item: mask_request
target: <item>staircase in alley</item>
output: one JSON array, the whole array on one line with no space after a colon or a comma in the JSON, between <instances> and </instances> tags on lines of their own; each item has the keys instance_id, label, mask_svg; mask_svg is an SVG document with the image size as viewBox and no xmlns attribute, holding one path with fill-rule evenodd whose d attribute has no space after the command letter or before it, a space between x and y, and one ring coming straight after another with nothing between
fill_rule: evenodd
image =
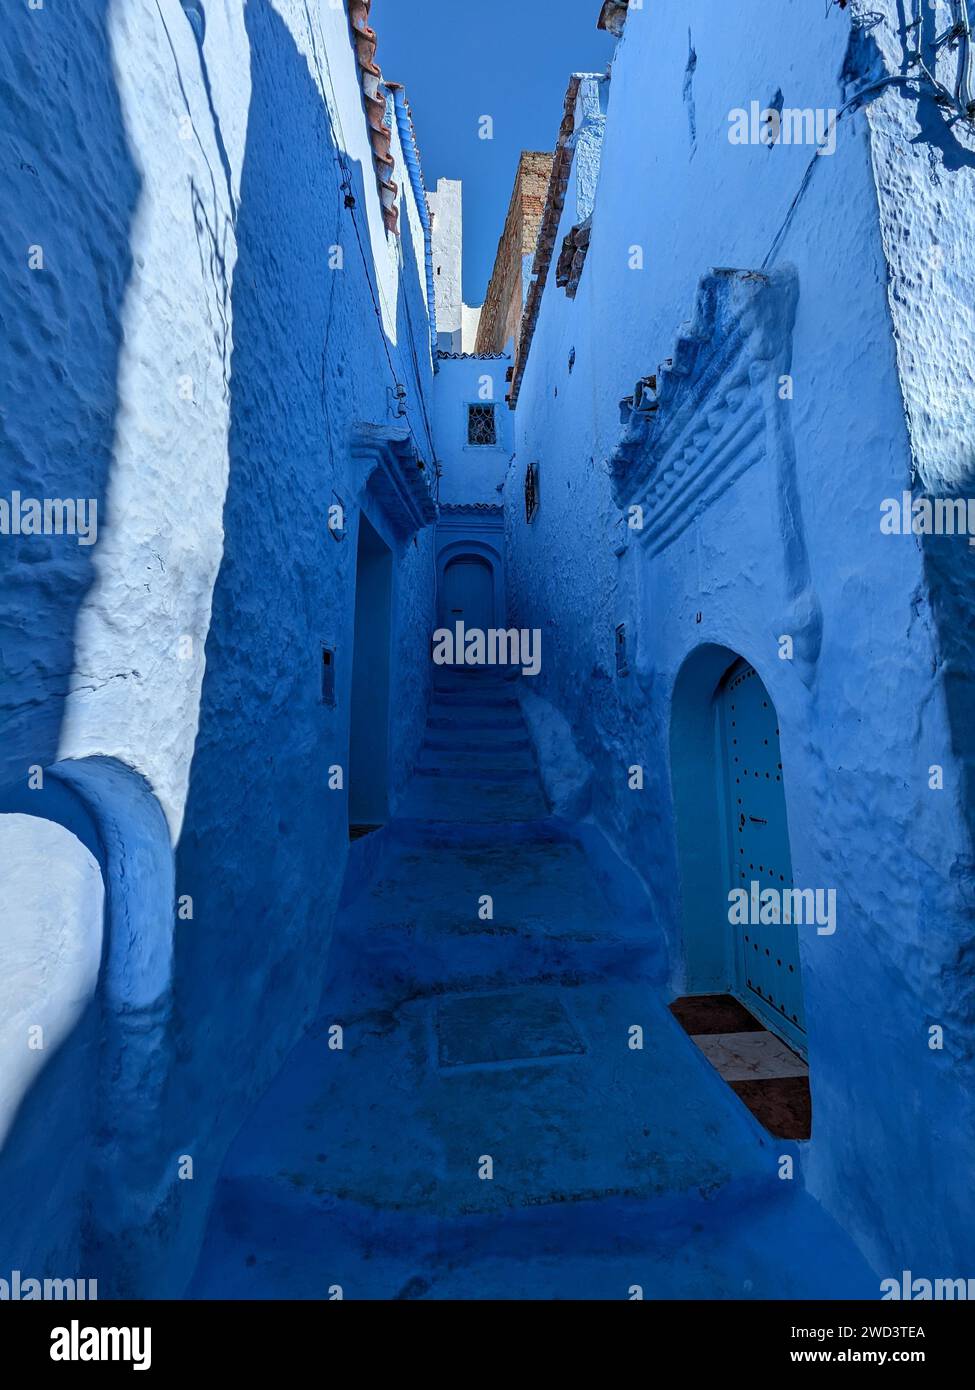
<instances>
[{"instance_id":1,"label":"staircase in alley","mask_svg":"<svg viewBox=\"0 0 975 1390\"><path fill-rule=\"evenodd\" d=\"M798 1185L779 1179L779 1155L797 1148L766 1136L667 1011L661 933L587 856L578 829L549 815L519 701L516 671L438 671L420 758L397 819L375 841L374 877L345 900L336 924L320 1013L239 1135L225 1163L191 1296L258 1298L574 1298L751 1297L876 1296L876 1283L845 1239ZM335 1024L342 1028L342 1049L328 1046Z\"/></svg>"},{"instance_id":2,"label":"staircase in alley","mask_svg":"<svg viewBox=\"0 0 975 1390\"><path fill-rule=\"evenodd\" d=\"M415 776L403 813L419 821L534 822L547 815L528 732L517 696L518 673L508 668L471 668L441 668L435 680L425 738Z\"/></svg>"}]
</instances>

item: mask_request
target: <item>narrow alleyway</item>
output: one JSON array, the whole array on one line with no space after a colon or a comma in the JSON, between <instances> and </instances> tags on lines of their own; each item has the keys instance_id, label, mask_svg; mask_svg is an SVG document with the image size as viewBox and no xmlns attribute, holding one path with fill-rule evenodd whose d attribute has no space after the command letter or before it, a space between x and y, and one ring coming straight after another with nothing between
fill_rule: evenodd
<instances>
[{"instance_id":1,"label":"narrow alleyway","mask_svg":"<svg viewBox=\"0 0 975 1390\"><path fill-rule=\"evenodd\" d=\"M629 1298L637 1285L646 1297L876 1297L876 1281L845 1238L796 1183L778 1178L778 1159L797 1146L768 1138L671 1017L661 987L660 941L649 924L606 899L572 828L549 818L517 698L515 675L475 671L438 676L424 750L401 817L389 828L374 880L341 910L320 1014L241 1133L226 1160L191 1295L198 1297L241 1297L344 1298ZM343 1028L342 1049L329 1048L330 1028ZM643 1028L643 1049L630 1047L632 1027Z\"/></svg>"}]
</instances>

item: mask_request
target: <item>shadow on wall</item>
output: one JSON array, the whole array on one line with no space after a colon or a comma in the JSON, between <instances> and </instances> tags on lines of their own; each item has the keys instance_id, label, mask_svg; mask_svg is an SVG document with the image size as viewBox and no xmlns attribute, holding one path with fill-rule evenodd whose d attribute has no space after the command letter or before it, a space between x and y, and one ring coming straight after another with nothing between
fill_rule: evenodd
<instances>
[{"instance_id":1,"label":"shadow on wall","mask_svg":"<svg viewBox=\"0 0 975 1390\"><path fill-rule=\"evenodd\" d=\"M975 678L975 640L972 635L972 609L975 592L971 579L971 556L967 548L950 537L925 536L923 542L925 570L932 598L932 611L945 670L946 700L953 741L952 750L963 770L964 784L962 798L970 845L975 846ZM940 149L945 172L953 185L962 171L975 169L975 153L955 135L954 123L948 120L943 108L930 93L922 92L916 113L921 132L917 142ZM938 17L931 6L922 10L920 34L909 39L905 20L903 72L911 69L913 50L919 46L933 56L938 37ZM975 864L968 865L970 907L975 899ZM968 961L969 972L975 970L975 963ZM968 485L972 485L971 470Z\"/></svg>"},{"instance_id":2,"label":"shadow on wall","mask_svg":"<svg viewBox=\"0 0 975 1390\"><path fill-rule=\"evenodd\" d=\"M106 502L118 410L117 386L124 303L132 268L130 233L142 186L129 150L113 69L107 0L88 0L82 5L32 10L25 5L5 6L0 62L0 121L7 187L0 205L0 377L0 496L14 512L14 492L24 499L81 499L73 534L0 534L0 786L9 785L0 805L64 824L101 859L97 837L82 803L51 779L42 791L27 791L28 768L56 762L68 690L84 681L74 669L74 635L79 612L93 581L97 536L109 522ZM91 1133L95 1122L100 1005L90 1001L48 1059L22 1103L0 1154L0 1269L68 1277L77 1275Z\"/></svg>"},{"instance_id":3,"label":"shadow on wall","mask_svg":"<svg viewBox=\"0 0 975 1390\"><path fill-rule=\"evenodd\" d=\"M145 833L166 847L168 884L145 889L135 911L110 909L99 996L21 1105L16 1133L49 1146L52 1194L76 1161L71 1200L98 1204L81 1249L79 1212L24 1202L24 1232L59 1265L36 1272L69 1275L68 1256L85 1260L103 1295L172 1296L190 1279L212 1189L227 1143L316 1008L347 850L346 798L328 789L328 767L347 757L355 553L328 539L325 522L334 485L350 505L360 484L347 453L351 423L365 393L383 419L387 347L373 307L345 201L329 118L305 59L269 0L251 0L244 12L251 49L252 87L237 225L238 255L232 292L234 347L230 370L229 479L223 514L224 552L213 595L196 745L175 868L175 895L183 903L170 962L154 955L162 926L172 931L172 862L167 834ZM0 413L5 478L25 495L105 496L114 437L121 316L131 262L129 236L140 185L127 152L106 27L107 0L92 0L59 14L42 44L32 26L50 21L52 11L19 11L0 59L0 98L18 92L17 176L31 192L3 214L0 307L13 329L1 363L11 392ZM3 628L5 757L0 782L22 783L26 763L53 764L73 664L72 628L91 582L91 552L67 537L0 539L4 578ZM394 587L408 619L393 636L395 663L428 646L433 587L430 543L402 542ZM115 1018L111 956L120 948L122 986L149 961L166 965L165 989L154 974L140 1006L151 1025L151 1101L130 1107L141 1053L112 1032L128 1005L123 990ZM112 831L105 876L109 894L138 877L110 862L147 856L110 778L129 769L95 768L96 836ZM402 757L402 738L422 731L422 680L410 698L394 701L394 757ZM411 305L404 291L397 306L398 379L413 383ZM347 658L334 710L321 700L321 649L326 642ZM78 1069L95 1059L91 1088L106 1091L103 1105L60 1104ZM344 160L361 225L373 171ZM43 245L46 269L24 282L27 245ZM343 244L348 274L329 274L328 247ZM177 1163L192 1157L194 1182L178 1182ZM404 277L417 275L416 257L406 237ZM93 758L63 765L84 777ZM47 798L37 814L66 817ZM71 1143L59 1144L58 1126L72 1125ZM148 788L147 824L160 811ZM102 1165L99 1181L84 1181L92 1162ZM430 594L411 597L424 574ZM27 1268L19 1246L9 1266Z\"/></svg>"},{"instance_id":4,"label":"shadow on wall","mask_svg":"<svg viewBox=\"0 0 975 1390\"><path fill-rule=\"evenodd\" d=\"M425 733L427 706L432 685L433 667L429 658L431 634L436 624L435 579L435 527L431 524L410 539L398 540L394 548L393 623L390 686L390 806L394 815L410 778ZM433 378L428 363L425 377L419 354L427 352L430 334L425 285L425 267L421 267L405 207L400 216L401 286L396 308L396 349L392 349L398 380L406 385L409 401L409 422L433 497L438 495L430 417ZM384 335L372 309L364 299L361 312L371 331L377 335L377 353L385 354L379 344ZM425 382L427 410L419 403Z\"/></svg>"},{"instance_id":5,"label":"shadow on wall","mask_svg":"<svg viewBox=\"0 0 975 1390\"><path fill-rule=\"evenodd\" d=\"M954 122L947 117L945 109L933 92L922 88L917 105L917 118L921 132L916 141L940 149L945 172L954 173L965 168L975 168L975 154L959 140L953 128ZM915 53L919 50L923 52L930 71L936 71L940 20L934 4L919 8L920 32L912 24L909 30L906 14L902 11L901 37L903 48L902 73L913 73L916 62Z\"/></svg>"},{"instance_id":6,"label":"shadow on wall","mask_svg":"<svg viewBox=\"0 0 975 1390\"><path fill-rule=\"evenodd\" d=\"M10 504L14 491L24 499L81 499L94 504L97 529L108 525L106 501L118 406L117 385L124 301L132 267L130 233L141 184L128 148L114 71L105 0L87 0L84 5L29 10L25 4L4 7L4 40L0 48L0 106L8 190L0 203L0 319L6 326L0 342L0 497ZM56 760L67 692L82 679L74 672L74 631L78 614L92 583L96 544L79 544L77 535L0 535L0 785L26 779L28 765L45 766Z\"/></svg>"},{"instance_id":7,"label":"shadow on wall","mask_svg":"<svg viewBox=\"0 0 975 1390\"><path fill-rule=\"evenodd\" d=\"M359 518L355 599L355 618L348 769L349 828L384 825L388 818L388 781L389 757L392 553L364 515Z\"/></svg>"},{"instance_id":8,"label":"shadow on wall","mask_svg":"<svg viewBox=\"0 0 975 1390\"><path fill-rule=\"evenodd\" d=\"M967 906L968 923L975 914L975 626L972 619L975 591L971 575L972 553L963 536L929 535L922 538L925 572L931 599L931 609L943 679L952 753L959 771L961 786L954 789L964 822L969 852L968 861L957 864L957 882L931 884L931 900L926 906L926 914L931 921L943 921L960 887ZM973 981L975 977L975 946L970 931L962 924L963 940L967 942L952 965L945 1002L966 1029L971 1027Z\"/></svg>"},{"instance_id":9,"label":"shadow on wall","mask_svg":"<svg viewBox=\"0 0 975 1390\"><path fill-rule=\"evenodd\" d=\"M97 1087L100 1011L95 992L102 950L101 885L104 863L95 828L82 805L52 776L39 791L20 785L0 793L0 836L5 864L0 886L3 922L0 946L0 1271L20 1270L28 1277L81 1274L81 1221L90 1172L90 1134ZM28 969L39 941L55 954L42 977ZM89 900L77 900L78 864L87 853L93 869L86 877ZM63 893L74 876L73 893Z\"/></svg>"},{"instance_id":10,"label":"shadow on wall","mask_svg":"<svg viewBox=\"0 0 975 1390\"><path fill-rule=\"evenodd\" d=\"M35 1081L19 1109L11 1141L2 1156L1 1202L14 1208L14 1220L0 1220L0 1231L22 1262L30 1251L38 1258L27 1267L49 1273L84 1268L84 1278L98 1278L103 1292L125 1283L139 1263L139 1235L146 1211L169 1197L174 1185L161 1131L162 1097L167 1077L174 919L172 854L167 821L146 779L115 759L95 756L58 762L46 771L43 790L12 789L2 806L39 819L12 867L12 876L45 873L52 889L37 902L9 893L4 912L11 936L43 943L50 960L44 972L20 970L14 943L16 993L7 1002L15 1019L20 1011L45 1030ZM87 854L98 881L95 904L91 888L68 890L65 874L80 852ZM48 864L39 849L57 827L73 838ZM7 1082L21 1070L14 1061L0 1079L1 1112L11 1105ZM78 1260L52 1259L52 1252L78 1248ZM83 977L77 963L94 953L91 975ZM24 1195L45 1192L43 1209ZM20 817L3 816L4 830ZM59 883L67 901L58 904Z\"/></svg>"},{"instance_id":11,"label":"shadow on wall","mask_svg":"<svg viewBox=\"0 0 975 1390\"><path fill-rule=\"evenodd\" d=\"M332 130L305 58L270 3L246 6L252 86L237 224L238 257L232 289L233 347L230 375L229 478L223 513L224 551L213 595L197 736L181 837L176 851L176 895L192 900L192 919L177 924L174 973L175 1065L168 1107L168 1138L195 1161L194 1182L180 1183L179 1231L156 1274L145 1269L145 1293L177 1294L190 1277L213 1184L225 1146L297 1037L317 1003L347 844L345 797L328 789L328 767L346 761L346 701L331 709L321 698L322 643L349 651L354 554L348 543L334 544L326 532L334 465L329 448L348 439L348 421L340 416L358 345L347 325L359 311L350 273L329 273L328 247L344 243L348 265L353 255ZM347 162L358 207L364 204L363 171Z\"/></svg>"}]
</instances>

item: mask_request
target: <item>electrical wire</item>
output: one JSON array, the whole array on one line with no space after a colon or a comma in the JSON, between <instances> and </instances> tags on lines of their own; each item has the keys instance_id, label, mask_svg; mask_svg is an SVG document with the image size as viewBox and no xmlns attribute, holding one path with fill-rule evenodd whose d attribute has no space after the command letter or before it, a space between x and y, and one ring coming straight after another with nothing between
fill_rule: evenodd
<instances>
[{"instance_id":1,"label":"electrical wire","mask_svg":"<svg viewBox=\"0 0 975 1390\"><path fill-rule=\"evenodd\" d=\"M972 119L975 114L975 103L972 92L972 61L971 28L968 17L967 0L950 0L954 25L931 44L936 66L938 51L947 44L959 41L963 45L954 93L941 82L925 61L923 53L923 0L914 0L914 18L910 28L917 30L917 49L911 58L945 104L956 107L956 118Z\"/></svg>"},{"instance_id":2,"label":"electrical wire","mask_svg":"<svg viewBox=\"0 0 975 1390\"><path fill-rule=\"evenodd\" d=\"M961 44L961 51L958 76L956 84L956 99L964 111L971 117L975 112L975 96L973 96L972 75L973 66L972 33L967 4L967 0L953 0L953 12L956 16L956 28Z\"/></svg>"}]
</instances>

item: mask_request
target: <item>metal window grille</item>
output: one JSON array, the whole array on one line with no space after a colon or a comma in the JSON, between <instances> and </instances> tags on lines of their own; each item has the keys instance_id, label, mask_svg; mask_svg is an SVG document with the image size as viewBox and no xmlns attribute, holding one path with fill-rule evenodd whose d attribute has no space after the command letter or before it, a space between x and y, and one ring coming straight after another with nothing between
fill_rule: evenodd
<instances>
[{"instance_id":1,"label":"metal window grille","mask_svg":"<svg viewBox=\"0 0 975 1390\"><path fill-rule=\"evenodd\" d=\"M526 470L525 479L525 512L527 521L531 522L537 512L539 503L538 492L538 473L537 466L533 463L529 463Z\"/></svg>"},{"instance_id":2,"label":"metal window grille","mask_svg":"<svg viewBox=\"0 0 975 1390\"><path fill-rule=\"evenodd\" d=\"M470 405L468 409L468 445L481 447L497 445L497 437L495 411L494 405Z\"/></svg>"}]
</instances>

